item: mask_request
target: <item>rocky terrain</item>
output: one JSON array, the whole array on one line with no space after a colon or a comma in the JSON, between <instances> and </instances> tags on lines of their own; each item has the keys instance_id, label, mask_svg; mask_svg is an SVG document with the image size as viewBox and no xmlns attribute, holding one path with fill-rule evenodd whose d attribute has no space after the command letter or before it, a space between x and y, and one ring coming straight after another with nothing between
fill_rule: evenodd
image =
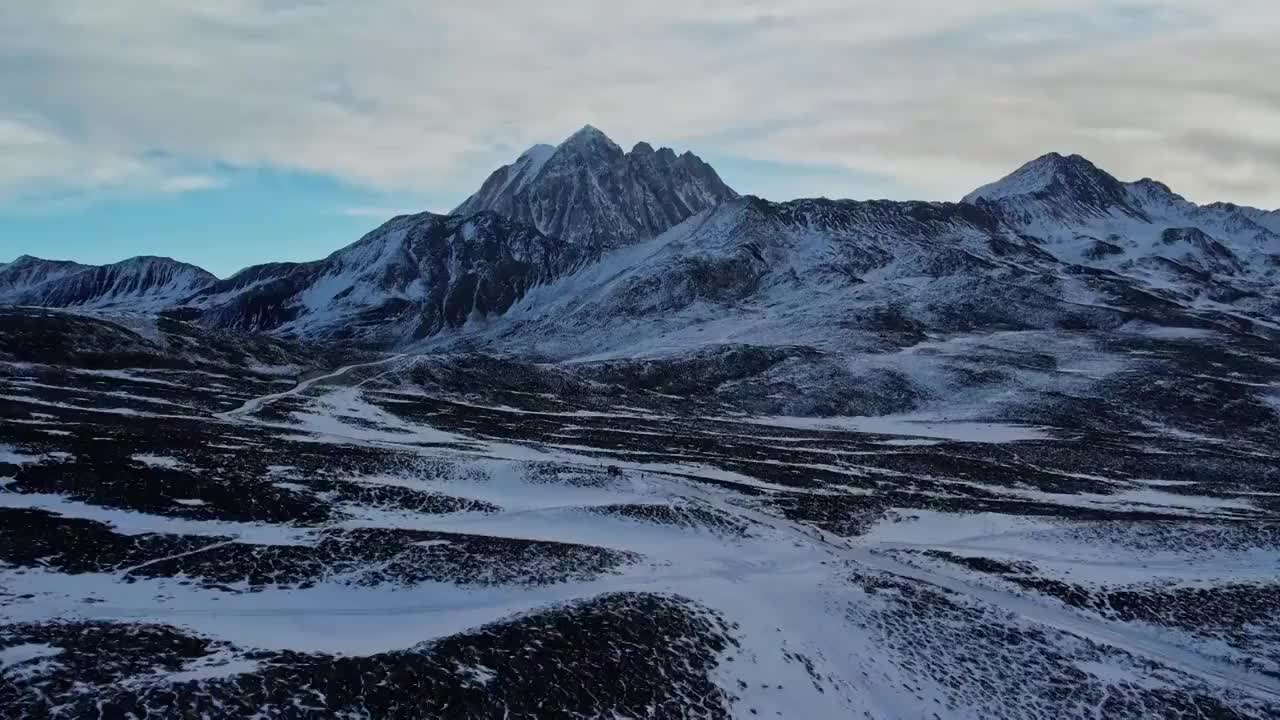
<instances>
[{"instance_id":1,"label":"rocky terrain","mask_svg":"<svg viewBox=\"0 0 1280 720\"><path fill-rule=\"evenodd\" d=\"M531 288L577 267L586 256L580 250L560 243L527 226L516 224L487 211L468 216L440 216L427 213L396 218L356 242L321 261L297 264L286 263L251 267L204 289L174 311L174 316L199 320L203 325L243 332L260 332L379 347L398 346L463 324L470 319L502 314Z\"/></svg>"},{"instance_id":2,"label":"rocky terrain","mask_svg":"<svg viewBox=\"0 0 1280 720\"><path fill-rule=\"evenodd\" d=\"M588 128L556 148L537 146L497 173L456 214L402 216L316 263L261 265L221 281L156 259L99 268L22 258L0 270L0 717L1243 718L1280 717L1280 296L1276 214L1227 204L1195 206L1156 181L1121 182L1078 156L1045 155L957 203L740 199L695 158L642 146L628 153Z\"/></svg>"},{"instance_id":3,"label":"rocky terrain","mask_svg":"<svg viewBox=\"0 0 1280 720\"><path fill-rule=\"evenodd\" d=\"M58 311L4 312L0 591L3 595L1 706L9 717L105 715L469 717L628 716L916 717L922 707L942 717L1268 717L1280 710L1280 648L1274 571L1280 544L1275 433L1280 354L1270 342L1224 348L1223 337L1078 332L1078 342L1129 361L1076 389L982 412L797 416L748 388L753 381L778 394L775 372L805 354L710 353L676 363L609 360L558 366L476 355L328 356L278 343L197 347L184 322L160 320L151 328ZM1092 376L1097 367L1024 349L1018 363L1065 376ZM1012 332L965 361L1009 367ZM161 346L191 348L187 358L155 352Z\"/></svg>"}]
</instances>

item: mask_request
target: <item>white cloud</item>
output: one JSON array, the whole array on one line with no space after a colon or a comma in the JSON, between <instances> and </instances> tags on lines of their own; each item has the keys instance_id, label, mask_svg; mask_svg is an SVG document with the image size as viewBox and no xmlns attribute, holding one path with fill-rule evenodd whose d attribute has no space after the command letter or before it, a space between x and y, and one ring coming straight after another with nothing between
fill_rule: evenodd
<instances>
[{"instance_id":1,"label":"white cloud","mask_svg":"<svg viewBox=\"0 0 1280 720\"><path fill-rule=\"evenodd\" d=\"M48 155L26 148L14 172L0 125L0 192L31 177L102 187L149 172L154 154L236 166L272 166L322 173L381 189L466 195L492 168L534 142L554 140L589 121L625 142L647 139L714 154L827 167L894 180L881 195L953 198L1048 150L1083 153L1123 177L1153 174L1193 197L1280 205L1280 93L1274 89L1280 58L1273 39L1280 26L1280 7L1271 0L1017 0L959 3L949 0L660 0L642 4L567 0L554 3L295 0L226 0L215 4L170 0L65 0L55 3L22 3L0 22L0 64L0 96L37 127L68 128L54 137L70 149Z\"/></svg>"},{"instance_id":2,"label":"white cloud","mask_svg":"<svg viewBox=\"0 0 1280 720\"><path fill-rule=\"evenodd\" d=\"M180 193L221 187L223 181L211 175L183 172L173 161L144 154L135 154L107 143L93 143L75 139L46 127L0 115L0 199L23 201L55 195L62 201L78 194L110 189L114 191Z\"/></svg>"},{"instance_id":3,"label":"white cloud","mask_svg":"<svg viewBox=\"0 0 1280 720\"><path fill-rule=\"evenodd\" d=\"M163 178L160 183L160 189L166 192L177 193L214 189L225 186L225 181L214 176L198 174L184 174L171 176Z\"/></svg>"}]
</instances>

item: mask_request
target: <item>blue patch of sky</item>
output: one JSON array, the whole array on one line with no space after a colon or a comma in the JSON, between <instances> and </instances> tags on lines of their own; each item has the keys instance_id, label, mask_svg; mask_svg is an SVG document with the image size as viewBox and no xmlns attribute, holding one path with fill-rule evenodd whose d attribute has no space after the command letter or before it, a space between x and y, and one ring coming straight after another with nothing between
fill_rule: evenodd
<instances>
[{"instance_id":1,"label":"blue patch of sky","mask_svg":"<svg viewBox=\"0 0 1280 720\"><path fill-rule=\"evenodd\" d=\"M49 196L0 206L0 263L24 254L96 264L115 262L138 255L159 255L193 263L223 278L255 263L316 260L355 241L394 215L419 211L447 212L475 188L464 183L454 192L431 194L377 191L316 174L268 169L248 170L213 165L207 174L219 182L214 187L186 192ZM834 166L791 164L748 159L728 154L701 154L736 191L776 200L821 196L843 198L911 197L891 177ZM482 169L472 173L481 179L490 170ZM174 160L157 154L150 160Z\"/></svg>"},{"instance_id":2,"label":"blue patch of sky","mask_svg":"<svg viewBox=\"0 0 1280 720\"><path fill-rule=\"evenodd\" d=\"M223 277L247 266L266 262L315 260L359 239L362 235L401 211L447 211L463 197L380 192L350 185L319 175L268 170L223 171L217 174L221 186L191 192L82 198L46 199L40 202L0 206L0 263L24 254L98 264L114 262L138 255L162 255L195 264Z\"/></svg>"}]
</instances>

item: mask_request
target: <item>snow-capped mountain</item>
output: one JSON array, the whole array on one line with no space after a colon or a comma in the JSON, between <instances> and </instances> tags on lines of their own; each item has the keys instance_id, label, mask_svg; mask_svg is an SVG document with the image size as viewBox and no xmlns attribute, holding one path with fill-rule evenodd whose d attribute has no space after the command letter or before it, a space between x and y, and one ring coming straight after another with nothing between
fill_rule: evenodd
<instances>
[{"instance_id":1,"label":"snow-capped mountain","mask_svg":"<svg viewBox=\"0 0 1280 720\"><path fill-rule=\"evenodd\" d=\"M1002 180L974 191L963 200L987 210L1016 231L1043 244L1044 248L1069 266L1093 268L1105 272L1145 294L1194 312L1223 313L1248 317L1248 322L1274 329L1280 302L1275 281L1280 277L1280 235L1274 231L1276 213L1224 203L1201 206L1187 200L1162 183L1149 178L1123 183L1081 157L1050 154L1029 163Z\"/></svg>"},{"instance_id":2,"label":"snow-capped mountain","mask_svg":"<svg viewBox=\"0 0 1280 720\"><path fill-rule=\"evenodd\" d=\"M142 256L103 266L95 266L23 256L12 262L0 267L0 304L93 309L160 310L174 305L215 282L217 278L201 268L164 257Z\"/></svg>"},{"instance_id":3,"label":"snow-capped mountain","mask_svg":"<svg viewBox=\"0 0 1280 720\"><path fill-rule=\"evenodd\" d=\"M689 152L679 156L669 149L654 150L644 142L626 154L600 131L586 126L557 147L537 145L489 178L480 191L449 216L422 214L395 218L353 245L317 262L273 264L251 267L194 295L183 314L220 328L298 335L318 339L352 339L396 345L500 315L532 289L594 260L604 249L649 239L702 210L736 196L705 163Z\"/></svg>"},{"instance_id":4,"label":"snow-capped mountain","mask_svg":"<svg viewBox=\"0 0 1280 720\"><path fill-rule=\"evenodd\" d=\"M464 216L487 209L536 227L545 234L585 247L616 248L654 237L700 211L737 196L707 164L689 151L679 155L667 147L656 150L643 141L626 153L600 130L587 125L557 146L534 145L510 165L497 169L484 183L480 190L453 211Z\"/></svg>"},{"instance_id":5,"label":"snow-capped mountain","mask_svg":"<svg viewBox=\"0 0 1280 720\"><path fill-rule=\"evenodd\" d=\"M442 216L429 213L396 217L353 244L317 262L255 265L209 287L191 298L188 306L207 324L244 331L291 334L316 339L353 339L396 344L501 313L533 287L576 267L581 257L573 247L488 211L466 216Z\"/></svg>"},{"instance_id":6,"label":"snow-capped mountain","mask_svg":"<svg viewBox=\"0 0 1280 720\"><path fill-rule=\"evenodd\" d=\"M1042 239L1053 253L1067 262L1104 267L1145 276L1144 266L1175 264L1194 272L1237 277L1274 277L1280 260L1280 235L1273 228L1280 227L1280 215L1221 202L1199 207L1159 182L1148 178L1128 183L1120 181L1077 154L1065 157L1054 152L1030 162L1003 179L971 192L962 201L983 206L1023 233Z\"/></svg>"},{"instance_id":7,"label":"snow-capped mountain","mask_svg":"<svg viewBox=\"0 0 1280 720\"><path fill-rule=\"evenodd\" d=\"M1123 183L1079 155L1047 154L954 203L800 200L782 203L738 197L698 158L640 144L627 154L596 129L586 127L558 146L536 146L496 174L452 216L425 214L398 217L322 261L254 266L220 282L192 265L142 257L102 268L24 258L0 267L0 303L173 312L221 328L401 347L448 330L446 342L539 347L552 356L576 356L585 348L692 348L716 340L771 345L801 342L817 347L863 347L887 333L947 332L968 328L1113 327L1135 318L1183 327L1226 323L1240 330L1272 333L1280 310L1280 237L1276 213L1228 204L1195 205L1153 179Z\"/></svg>"},{"instance_id":8,"label":"snow-capped mountain","mask_svg":"<svg viewBox=\"0 0 1280 720\"><path fill-rule=\"evenodd\" d=\"M1080 155L1064 156L1058 153L1049 153L1022 166L1006 177L977 189L964 197L961 202L972 203L983 201L1000 203L1009 210L1051 216L1063 222L1076 222L1083 218L1116 214L1140 215L1141 211L1131 205L1123 184Z\"/></svg>"}]
</instances>

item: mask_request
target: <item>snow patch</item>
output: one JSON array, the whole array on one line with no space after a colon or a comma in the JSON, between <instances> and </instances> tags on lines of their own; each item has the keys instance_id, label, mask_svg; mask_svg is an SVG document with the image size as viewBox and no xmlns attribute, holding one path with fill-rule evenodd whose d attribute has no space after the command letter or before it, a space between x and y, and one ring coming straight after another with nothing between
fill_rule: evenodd
<instances>
[{"instance_id":1,"label":"snow patch","mask_svg":"<svg viewBox=\"0 0 1280 720\"><path fill-rule=\"evenodd\" d=\"M0 671L5 671L14 666L34 660L45 658L54 657L63 653L61 648L39 643L29 643L6 648L0 648Z\"/></svg>"},{"instance_id":2,"label":"snow patch","mask_svg":"<svg viewBox=\"0 0 1280 720\"><path fill-rule=\"evenodd\" d=\"M255 660L239 658L226 651L222 651L195 660L185 666L181 670L165 674L162 679L168 683L178 683L190 681L201 681L221 679L247 673L256 672L262 665Z\"/></svg>"},{"instance_id":3,"label":"snow patch","mask_svg":"<svg viewBox=\"0 0 1280 720\"><path fill-rule=\"evenodd\" d=\"M979 443L1004 443L1050 439L1052 437L1045 428L1024 425L988 422L954 421L926 414L905 414L889 416L832 417L792 417L784 416L743 418L734 420L769 426L813 430L847 431L883 435L895 435Z\"/></svg>"},{"instance_id":4,"label":"snow patch","mask_svg":"<svg viewBox=\"0 0 1280 720\"><path fill-rule=\"evenodd\" d=\"M182 469L190 466L176 458L168 456L164 456L151 454L133 454L131 459L150 468L177 469Z\"/></svg>"},{"instance_id":5,"label":"snow patch","mask_svg":"<svg viewBox=\"0 0 1280 720\"><path fill-rule=\"evenodd\" d=\"M20 466L42 464L49 461L60 462L67 462L72 460L76 457L70 453L62 451L57 451L39 454L32 454L21 452L12 445L0 444L0 464L8 464Z\"/></svg>"}]
</instances>

